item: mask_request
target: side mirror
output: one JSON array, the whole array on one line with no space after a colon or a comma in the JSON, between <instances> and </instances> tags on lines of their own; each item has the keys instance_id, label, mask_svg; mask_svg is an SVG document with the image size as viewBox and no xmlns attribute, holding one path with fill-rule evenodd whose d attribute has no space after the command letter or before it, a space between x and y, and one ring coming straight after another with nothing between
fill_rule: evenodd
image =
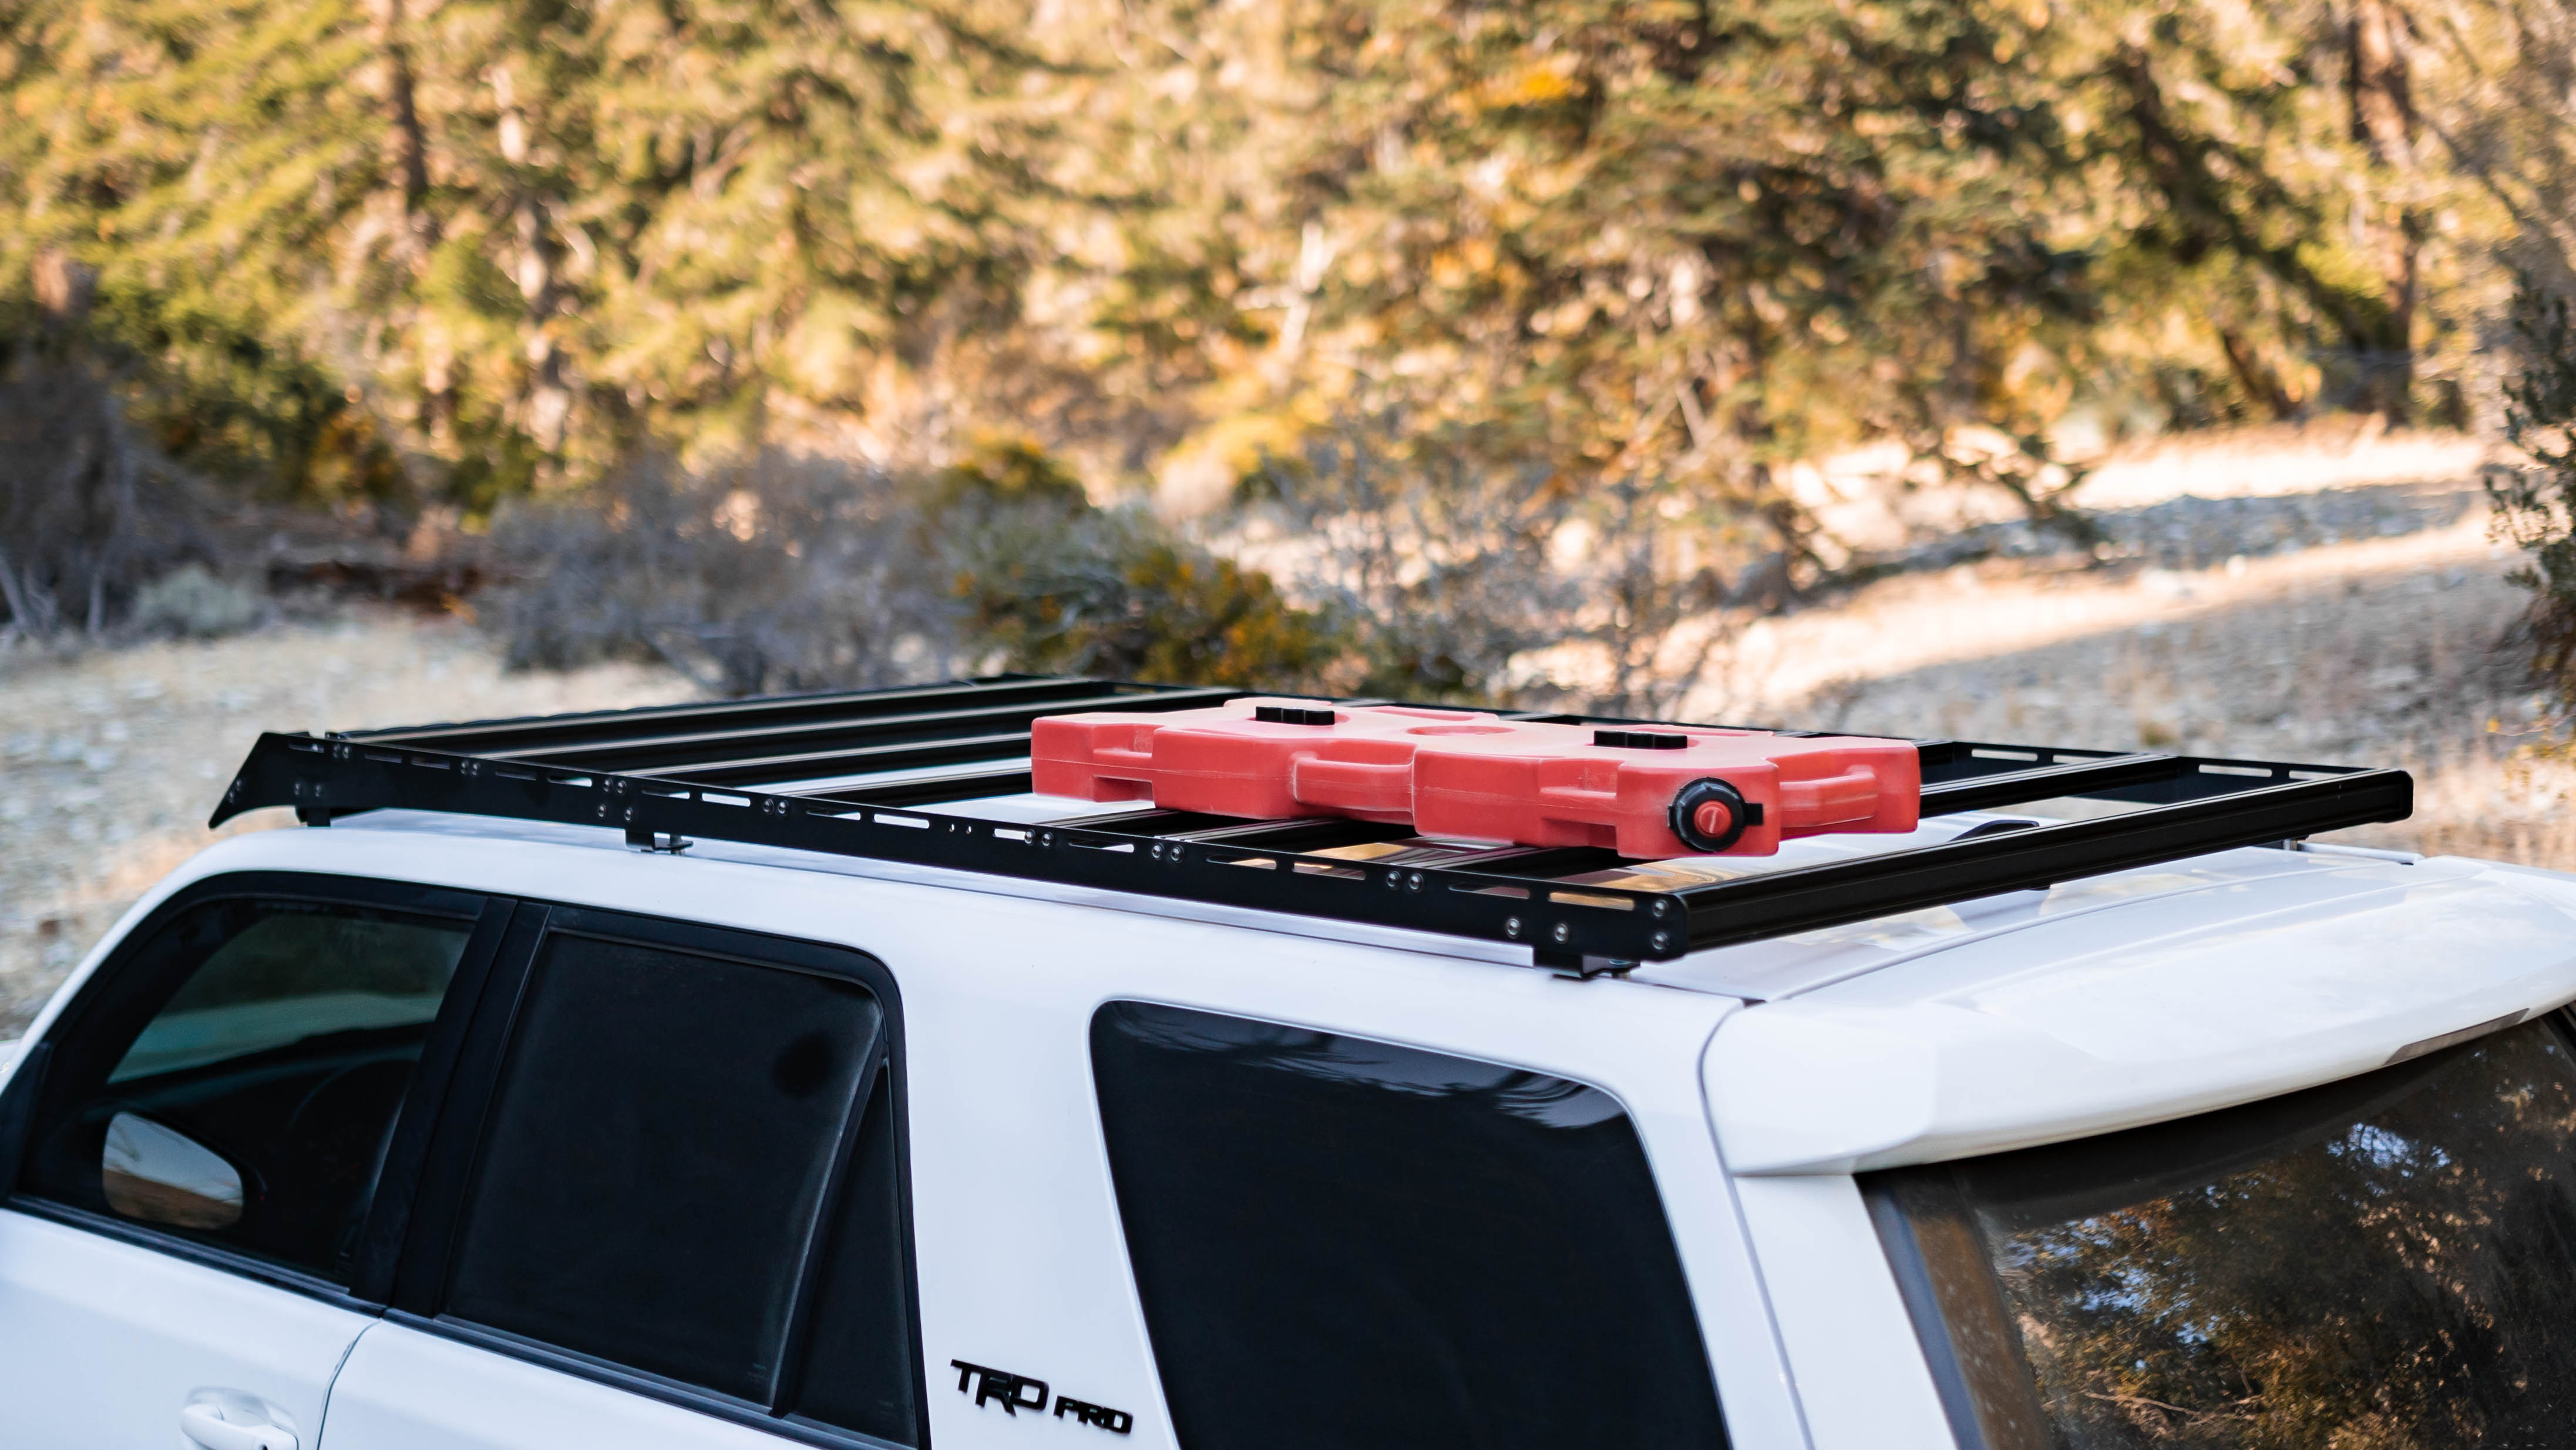
<instances>
[{"instance_id":1,"label":"side mirror","mask_svg":"<svg viewBox=\"0 0 2576 1450\"><path fill-rule=\"evenodd\" d=\"M118 1214L138 1220L197 1230L220 1230L239 1221L245 1200L240 1172L221 1156L177 1131L130 1112L120 1112L109 1121L102 1161L102 1185L108 1206Z\"/></svg>"}]
</instances>

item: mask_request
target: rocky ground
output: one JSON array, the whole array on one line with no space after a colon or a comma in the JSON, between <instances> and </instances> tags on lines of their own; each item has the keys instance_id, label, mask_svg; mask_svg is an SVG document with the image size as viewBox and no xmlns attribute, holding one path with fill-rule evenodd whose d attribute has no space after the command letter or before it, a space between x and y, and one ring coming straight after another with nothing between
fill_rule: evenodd
<instances>
[{"instance_id":1,"label":"rocky ground","mask_svg":"<svg viewBox=\"0 0 2576 1450\"><path fill-rule=\"evenodd\" d=\"M203 823L259 730L341 729L623 706L685 698L690 690L677 677L639 668L612 667L567 674L504 675L480 636L460 622L386 610L358 610L332 625L290 624L211 643L173 643L100 651L68 660L0 650L0 1040L12 1035L75 961L154 880L216 837ZM223 834L292 822L274 810L238 818Z\"/></svg>"},{"instance_id":2,"label":"rocky ground","mask_svg":"<svg viewBox=\"0 0 2576 1450\"><path fill-rule=\"evenodd\" d=\"M1694 716L1878 732L2408 766L2419 774L2419 813L2406 824L2346 834L2356 841L2576 868L2576 767L2530 756L2542 707L2503 641L2523 598L2502 579L2514 560L2489 539L2475 482L2458 474L2428 481L2318 469L2295 488L2223 487L2208 498L2137 488L2094 514L2104 543L2090 560L2012 525L1970 530L1917 550L1903 570L1822 606L1754 627L1738 644L1725 685L1695 702ZM213 838L202 823L256 730L337 729L619 706L686 697L678 677L640 667L510 676L467 624L418 614L362 609L330 624L285 624L217 643L148 645L64 659L0 652L0 1038L21 1025L74 961L155 878ZM250 816L228 831L282 823Z\"/></svg>"}]
</instances>

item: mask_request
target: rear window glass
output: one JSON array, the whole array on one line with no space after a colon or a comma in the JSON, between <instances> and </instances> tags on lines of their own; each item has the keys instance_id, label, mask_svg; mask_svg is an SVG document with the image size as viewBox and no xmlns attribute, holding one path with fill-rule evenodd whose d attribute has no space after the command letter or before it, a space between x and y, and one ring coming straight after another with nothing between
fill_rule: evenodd
<instances>
[{"instance_id":1,"label":"rear window glass","mask_svg":"<svg viewBox=\"0 0 2576 1450\"><path fill-rule=\"evenodd\" d=\"M1094 1069L1120 1212L1176 1435L1191 1450L1420 1450L1424 1447L1703 1447L1724 1444L1715 1391L1669 1229L1633 1123L1607 1093L1562 1078L1378 1042L1169 1007L1113 1002L1093 1018Z\"/></svg>"},{"instance_id":2,"label":"rear window glass","mask_svg":"<svg viewBox=\"0 0 2576 1450\"><path fill-rule=\"evenodd\" d=\"M611 940L556 934L537 962L488 1129L450 1280L446 1312L474 1322L763 1404L774 1399L796 1290L849 1119L868 1080L882 1020L873 998L853 982Z\"/></svg>"},{"instance_id":3,"label":"rear window glass","mask_svg":"<svg viewBox=\"0 0 2576 1450\"><path fill-rule=\"evenodd\" d=\"M2272 1450L2565 1444L2576 1387L2576 1078L2558 1025L2540 1021L2361 1078L2257 1106L2060 1146L1873 1176L1871 1202L1963 1444L2001 1447L2195 1447Z\"/></svg>"}]
</instances>

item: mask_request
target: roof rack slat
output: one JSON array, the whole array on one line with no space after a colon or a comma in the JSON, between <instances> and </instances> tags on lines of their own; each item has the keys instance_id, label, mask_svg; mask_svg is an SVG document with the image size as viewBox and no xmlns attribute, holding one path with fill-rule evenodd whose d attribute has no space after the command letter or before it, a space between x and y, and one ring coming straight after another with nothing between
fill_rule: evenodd
<instances>
[{"instance_id":1,"label":"roof rack slat","mask_svg":"<svg viewBox=\"0 0 2576 1450\"><path fill-rule=\"evenodd\" d=\"M1024 767L1003 770L965 772L874 784L860 784L827 791L792 791L798 798L856 804L901 805L924 805L1030 792L1033 773Z\"/></svg>"},{"instance_id":2,"label":"roof rack slat","mask_svg":"<svg viewBox=\"0 0 2576 1450\"><path fill-rule=\"evenodd\" d=\"M1226 689L1177 690L1149 696L1124 695L1103 689L1094 692L998 704L974 703L970 707L746 725L726 720L727 728L682 731L600 741L585 741L473 752L496 758L635 773L668 773L697 762L719 763L755 750L764 758L797 752L813 754L912 737L935 740L962 730L1025 727L1041 716L1101 710L1165 710L1214 704L1242 693Z\"/></svg>"},{"instance_id":3,"label":"roof rack slat","mask_svg":"<svg viewBox=\"0 0 2576 1450\"><path fill-rule=\"evenodd\" d=\"M1004 675L885 690L760 697L712 702L354 732L345 738L479 754L514 749L665 734L686 727L782 725L802 720L896 713L939 705L1027 703L1109 692L1122 686L1096 678ZM1177 687L1125 687L1142 695L1169 693Z\"/></svg>"},{"instance_id":4,"label":"roof rack slat","mask_svg":"<svg viewBox=\"0 0 2576 1450\"><path fill-rule=\"evenodd\" d=\"M733 786L964 763L1007 760L1028 755L1030 736L1027 730L932 739L830 751L747 756L694 762L659 769L621 772L635 778ZM583 765L568 765L555 768L581 771Z\"/></svg>"},{"instance_id":5,"label":"roof rack slat","mask_svg":"<svg viewBox=\"0 0 2576 1450\"><path fill-rule=\"evenodd\" d=\"M2182 759L2168 753L2151 752L1995 773L1922 788L1921 815L1928 816L1988 810L2003 805L2026 803L2167 779L2183 769Z\"/></svg>"}]
</instances>

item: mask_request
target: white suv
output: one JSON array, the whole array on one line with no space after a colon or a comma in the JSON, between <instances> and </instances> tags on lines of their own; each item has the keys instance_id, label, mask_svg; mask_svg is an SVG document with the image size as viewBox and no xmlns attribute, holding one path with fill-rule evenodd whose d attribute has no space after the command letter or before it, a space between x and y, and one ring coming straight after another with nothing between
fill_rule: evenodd
<instances>
[{"instance_id":1,"label":"white suv","mask_svg":"<svg viewBox=\"0 0 2576 1450\"><path fill-rule=\"evenodd\" d=\"M231 838L171 875L72 976L25 1037L0 1096L0 1444L282 1450L1129 1445L1215 1450L1418 1450L1422 1447L2566 1445L2576 1389L2576 1067L2560 1006L2576 996L2576 879L2478 862L2225 840L2403 810L2394 773L1925 743L1929 807L2072 796L2074 821L1948 809L1910 837L1815 837L1770 858L1638 863L1424 841L1352 822L1221 823L1026 795L1026 718L1140 700L1092 682L1001 679L919 690L261 743L225 809L289 802L320 826Z\"/></svg>"}]
</instances>

